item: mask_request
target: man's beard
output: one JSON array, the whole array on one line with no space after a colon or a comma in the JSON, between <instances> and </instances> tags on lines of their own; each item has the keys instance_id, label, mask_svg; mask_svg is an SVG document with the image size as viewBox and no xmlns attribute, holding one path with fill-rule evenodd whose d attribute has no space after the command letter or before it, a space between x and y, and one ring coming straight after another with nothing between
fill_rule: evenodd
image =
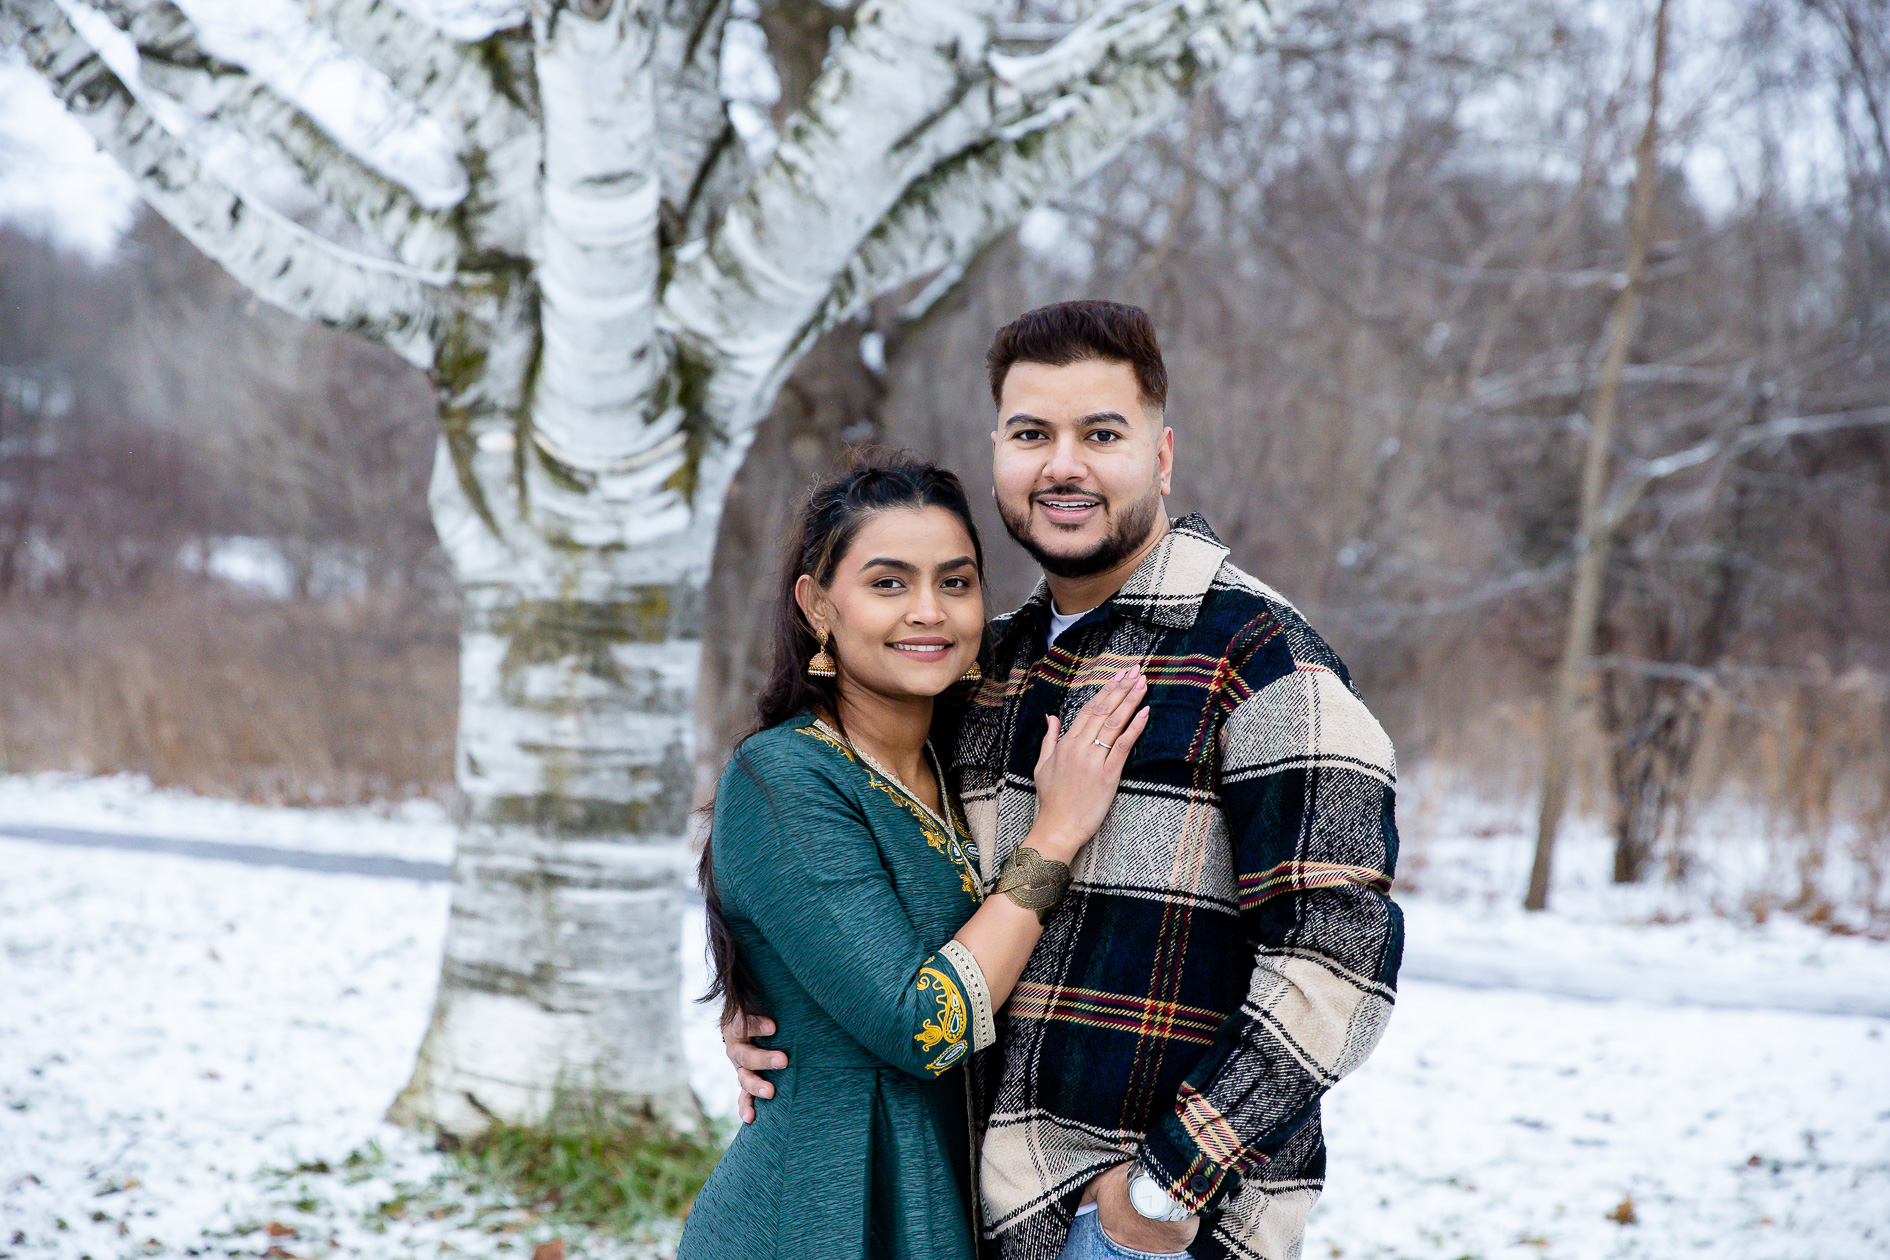
<instances>
[{"instance_id":1,"label":"man's beard","mask_svg":"<svg viewBox=\"0 0 1890 1260\"><path fill-rule=\"evenodd\" d=\"M1132 505L1118 517L1104 538L1088 552L1075 555L1058 555L1046 550L1030 536L1030 508L1038 497L1053 497L1058 494L1088 493L1069 488L1056 487L1032 496L1027 502L1025 516L1016 518L1002 501L998 503L1000 517L1011 537L1032 556L1047 573L1062 578L1084 578L1108 571L1134 552L1145 542L1152 530L1161 499L1160 493L1153 493ZM1099 508L1107 509L1106 501L1099 500Z\"/></svg>"}]
</instances>

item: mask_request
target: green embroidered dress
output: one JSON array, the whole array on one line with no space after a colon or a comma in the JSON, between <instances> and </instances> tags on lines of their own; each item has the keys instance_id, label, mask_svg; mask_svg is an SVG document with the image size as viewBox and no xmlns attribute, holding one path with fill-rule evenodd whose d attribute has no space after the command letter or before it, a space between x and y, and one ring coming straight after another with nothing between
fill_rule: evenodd
<instances>
[{"instance_id":1,"label":"green embroidered dress","mask_svg":"<svg viewBox=\"0 0 1890 1260\"><path fill-rule=\"evenodd\" d=\"M682 1235L677 1260L970 1260L976 1253L966 1078L959 1066L996 1039L991 1004L982 972L969 951L951 939L976 908L980 890L970 833L948 802L946 819L932 812L808 714L746 740L719 781L713 831L713 862L722 908L779 1034L762 1042L789 1054L790 1067L770 1074L777 1096L757 1103L757 1120L743 1127L696 1200Z\"/></svg>"}]
</instances>

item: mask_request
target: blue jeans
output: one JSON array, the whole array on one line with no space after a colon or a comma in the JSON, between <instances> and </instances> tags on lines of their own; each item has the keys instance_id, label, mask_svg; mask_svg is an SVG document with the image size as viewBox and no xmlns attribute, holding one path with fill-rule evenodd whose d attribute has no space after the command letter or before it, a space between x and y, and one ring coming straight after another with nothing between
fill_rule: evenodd
<instances>
[{"instance_id":1,"label":"blue jeans","mask_svg":"<svg viewBox=\"0 0 1890 1260\"><path fill-rule=\"evenodd\" d=\"M1058 1260L1173 1260L1186 1257L1188 1252L1150 1253L1122 1246L1109 1237L1100 1225L1100 1212L1089 1212L1077 1216Z\"/></svg>"}]
</instances>

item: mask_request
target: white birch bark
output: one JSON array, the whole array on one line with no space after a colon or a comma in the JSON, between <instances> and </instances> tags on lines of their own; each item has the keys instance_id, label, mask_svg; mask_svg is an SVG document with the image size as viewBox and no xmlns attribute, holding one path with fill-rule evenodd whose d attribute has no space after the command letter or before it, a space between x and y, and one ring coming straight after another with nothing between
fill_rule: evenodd
<instances>
[{"instance_id":1,"label":"white birch bark","mask_svg":"<svg viewBox=\"0 0 1890 1260\"><path fill-rule=\"evenodd\" d=\"M97 0L142 52L140 81L131 87L105 67L52 0L0 0L0 40L20 47L170 220L267 301L387 342L433 374L443 428L430 502L464 601L458 782L465 815L441 985L432 1023L395 1117L455 1134L547 1116L563 1094L649 1108L684 1126L698 1117L679 1046L678 918L693 861L686 835L703 599L721 501L773 392L819 333L898 285L953 269L1032 207L1087 175L1271 31L1284 6L1226 0L1110 0L1040 52L1021 58L992 52L989 0L869 0L767 163L752 171L718 88L724 0L434 0L432 26L387 0L329 0L312 8L325 38L360 58L452 136L465 190L430 203L266 85L199 50L186 18L163 0ZM246 136L395 255L394 263L363 258L274 216L208 176L190 148L198 126ZM167 133L133 91L163 94L165 113L195 119L181 134Z\"/></svg>"}]
</instances>

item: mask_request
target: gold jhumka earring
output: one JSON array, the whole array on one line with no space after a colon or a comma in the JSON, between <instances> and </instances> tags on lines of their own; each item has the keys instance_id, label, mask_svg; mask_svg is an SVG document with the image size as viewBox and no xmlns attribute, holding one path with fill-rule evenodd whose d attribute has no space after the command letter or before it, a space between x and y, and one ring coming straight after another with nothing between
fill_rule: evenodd
<instances>
[{"instance_id":1,"label":"gold jhumka earring","mask_svg":"<svg viewBox=\"0 0 1890 1260\"><path fill-rule=\"evenodd\" d=\"M805 671L808 676L820 678L832 678L836 676L836 664L827 651L827 645L830 635L824 627L817 631L819 650L808 662Z\"/></svg>"},{"instance_id":2,"label":"gold jhumka earring","mask_svg":"<svg viewBox=\"0 0 1890 1260\"><path fill-rule=\"evenodd\" d=\"M968 668L960 677L958 681L962 683L974 683L982 681L983 675L979 664L975 658Z\"/></svg>"}]
</instances>

